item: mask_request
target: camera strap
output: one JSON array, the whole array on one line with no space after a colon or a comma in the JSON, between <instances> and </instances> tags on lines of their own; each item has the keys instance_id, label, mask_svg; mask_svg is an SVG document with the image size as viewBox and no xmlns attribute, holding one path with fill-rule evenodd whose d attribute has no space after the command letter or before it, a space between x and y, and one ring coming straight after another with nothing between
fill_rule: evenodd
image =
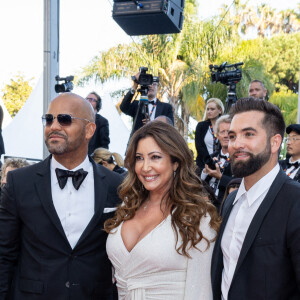
<instances>
[{"instance_id":1,"label":"camera strap","mask_svg":"<svg viewBox=\"0 0 300 300\"><path fill-rule=\"evenodd\" d=\"M210 130L213 137L213 152L214 152L216 151L216 147L218 142L217 136L216 138L214 131L212 124L210 124Z\"/></svg>"},{"instance_id":2,"label":"camera strap","mask_svg":"<svg viewBox=\"0 0 300 300\"><path fill-rule=\"evenodd\" d=\"M155 102L153 105L151 102L152 107L151 112L149 114L149 118L150 120L153 113L156 106ZM150 103L149 102L149 104L150 104Z\"/></svg>"}]
</instances>

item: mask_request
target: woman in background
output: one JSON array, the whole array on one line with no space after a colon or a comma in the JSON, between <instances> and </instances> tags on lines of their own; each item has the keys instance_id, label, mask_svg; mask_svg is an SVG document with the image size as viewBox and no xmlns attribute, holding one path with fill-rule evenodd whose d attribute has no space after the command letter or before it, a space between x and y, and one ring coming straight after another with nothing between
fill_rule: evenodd
<instances>
[{"instance_id":1,"label":"woman in background","mask_svg":"<svg viewBox=\"0 0 300 300\"><path fill-rule=\"evenodd\" d=\"M91 155L95 162L102 165L107 168L114 172L121 174L127 173L125 172L127 171L123 168L124 164L124 163L123 159L120 154L116 153L112 153L108 150L104 148L97 148L92 155Z\"/></svg>"},{"instance_id":2,"label":"woman in background","mask_svg":"<svg viewBox=\"0 0 300 300\"><path fill-rule=\"evenodd\" d=\"M187 146L185 141L175 128L168 124L158 121L148 123L137 131L131 138L124 165L128 168L128 174L121 186L120 195L123 202L118 208L114 217L106 221L104 228L109 234L107 242L107 252L115 270L115 276L120 300L208 300L212 299L210 272L211 259L214 242L219 225L219 218L215 208L209 200L205 190L195 172L195 167L191 153Z\"/></svg>"},{"instance_id":3,"label":"woman in background","mask_svg":"<svg viewBox=\"0 0 300 300\"><path fill-rule=\"evenodd\" d=\"M224 112L224 106L221 100L217 98L211 98L207 101L206 105L204 117L204 121L198 123L196 128L195 135L195 144L197 152L196 164L202 172L205 164L204 162L206 158L211 154L217 150L218 141L215 135L215 125L216 121Z\"/></svg>"}]
</instances>

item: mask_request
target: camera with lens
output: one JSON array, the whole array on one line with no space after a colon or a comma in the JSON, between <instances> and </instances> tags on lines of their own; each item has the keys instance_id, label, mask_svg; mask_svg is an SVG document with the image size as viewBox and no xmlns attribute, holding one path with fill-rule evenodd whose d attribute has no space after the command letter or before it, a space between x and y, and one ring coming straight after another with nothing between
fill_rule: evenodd
<instances>
[{"instance_id":1,"label":"camera with lens","mask_svg":"<svg viewBox=\"0 0 300 300\"><path fill-rule=\"evenodd\" d=\"M216 168L215 164L219 162L220 161L214 160L211 156L207 156L204 162L211 170L216 170Z\"/></svg>"},{"instance_id":2,"label":"camera with lens","mask_svg":"<svg viewBox=\"0 0 300 300\"><path fill-rule=\"evenodd\" d=\"M228 85L232 83L236 83L240 81L242 77L242 71L237 67L243 65L243 62L235 63L236 64L227 65L227 62L225 62L219 66L217 65L211 65L209 66L211 73L211 78L212 82L219 82L223 84ZM232 70L227 70L230 69Z\"/></svg>"},{"instance_id":3,"label":"camera with lens","mask_svg":"<svg viewBox=\"0 0 300 300\"><path fill-rule=\"evenodd\" d=\"M239 66L243 65L243 62L235 63L236 64L227 65L227 62L225 62L219 66L217 65L211 65L209 66L211 73L211 78L212 82L219 82L227 86L227 95L225 109L224 113L228 113L232 105L236 103L237 99L236 92L236 84L241 80L242 76L242 70L238 68Z\"/></svg>"},{"instance_id":4,"label":"camera with lens","mask_svg":"<svg viewBox=\"0 0 300 300\"><path fill-rule=\"evenodd\" d=\"M148 68L146 67L140 67L139 70L140 74L138 79L134 76L131 77L133 81L140 85L140 89L138 90L141 94L142 96L146 96L148 93L148 87L154 83L159 83L159 77L151 75L152 74L147 74Z\"/></svg>"},{"instance_id":5,"label":"camera with lens","mask_svg":"<svg viewBox=\"0 0 300 300\"><path fill-rule=\"evenodd\" d=\"M58 74L55 78L55 79L58 83L55 86L55 91L56 93L60 93L71 92L72 91L74 86L73 85L74 76L68 76L64 78L59 77L59 75ZM59 84L60 81L64 81L64 83Z\"/></svg>"},{"instance_id":6,"label":"camera with lens","mask_svg":"<svg viewBox=\"0 0 300 300\"><path fill-rule=\"evenodd\" d=\"M140 74L138 82L141 86L147 86L151 85L156 82L157 83L159 82L159 78L150 74L147 74L148 68L146 67L141 67L139 68Z\"/></svg>"}]
</instances>

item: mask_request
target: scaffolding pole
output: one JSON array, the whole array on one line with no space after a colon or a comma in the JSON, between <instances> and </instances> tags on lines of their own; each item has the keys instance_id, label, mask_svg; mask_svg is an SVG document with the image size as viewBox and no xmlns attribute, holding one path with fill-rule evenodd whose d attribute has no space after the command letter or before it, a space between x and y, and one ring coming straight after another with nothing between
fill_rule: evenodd
<instances>
[{"instance_id":1,"label":"scaffolding pole","mask_svg":"<svg viewBox=\"0 0 300 300\"><path fill-rule=\"evenodd\" d=\"M55 76L59 74L59 16L60 0L44 0L44 36L43 75L43 113L46 113L49 105L52 99L57 95L54 89L55 83ZM46 158L49 154L44 142L44 136L43 139L43 158Z\"/></svg>"}]
</instances>

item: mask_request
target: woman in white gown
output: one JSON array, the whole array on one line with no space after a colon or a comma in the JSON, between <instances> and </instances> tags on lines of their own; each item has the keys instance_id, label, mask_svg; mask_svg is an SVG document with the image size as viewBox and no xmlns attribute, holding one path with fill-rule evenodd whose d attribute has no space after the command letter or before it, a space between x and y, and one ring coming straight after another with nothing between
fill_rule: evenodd
<instances>
[{"instance_id":1,"label":"woman in white gown","mask_svg":"<svg viewBox=\"0 0 300 300\"><path fill-rule=\"evenodd\" d=\"M106 221L105 230L110 233L107 242L107 253L114 267L114 274L120 300L207 300L212 299L210 268L213 245L219 224L219 218L214 207L210 202L201 183L194 171L195 167L191 153L181 135L172 126L159 121L149 123L138 130L133 136L129 145L125 162L128 171L128 175L121 186L120 195L123 201L122 205L117 209L115 217Z\"/></svg>"}]
</instances>

